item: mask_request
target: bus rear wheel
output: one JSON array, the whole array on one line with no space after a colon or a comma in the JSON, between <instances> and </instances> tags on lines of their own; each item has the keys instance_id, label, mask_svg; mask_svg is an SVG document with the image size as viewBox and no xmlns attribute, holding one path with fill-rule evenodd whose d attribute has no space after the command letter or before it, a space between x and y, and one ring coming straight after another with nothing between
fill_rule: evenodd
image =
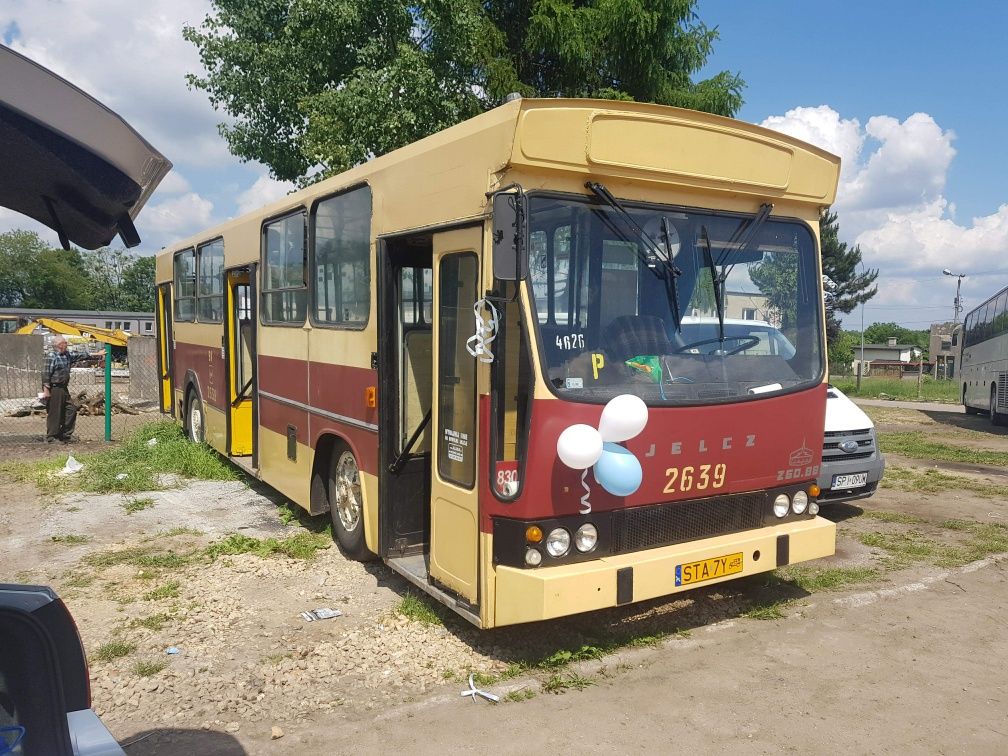
<instances>
[{"instance_id":1,"label":"bus rear wheel","mask_svg":"<svg viewBox=\"0 0 1008 756\"><path fill-rule=\"evenodd\" d=\"M997 391L995 386L992 386L990 394L989 413L989 417L993 425L998 426L1003 425L1005 421L1005 417L997 409Z\"/></svg>"},{"instance_id":2,"label":"bus rear wheel","mask_svg":"<svg viewBox=\"0 0 1008 756\"><path fill-rule=\"evenodd\" d=\"M374 554L367 549L365 537L364 512L359 467L355 456L347 446L337 446L331 457L328 485L328 493L333 531L341 551L349 558L359 561L366 561L374 558Z\"/></svg>"},{"instance_id":3,"label":"bus rear wheel","mask_svg":"<svg viewBox=\"0 0 1008 756\"><path fill-rule=\"evenodd\" d=\"M203 443L205 439L205 425L203 405L196 391L190 388L189 395L189 399L187 403L186 428L188 436L191 442L197 444Z\"/></svg>"}]
</instances>

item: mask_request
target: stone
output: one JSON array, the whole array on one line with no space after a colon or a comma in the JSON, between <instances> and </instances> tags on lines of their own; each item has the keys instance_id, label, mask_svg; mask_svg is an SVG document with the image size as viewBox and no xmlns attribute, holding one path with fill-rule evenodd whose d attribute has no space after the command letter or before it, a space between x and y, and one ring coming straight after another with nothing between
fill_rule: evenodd
<instances>
[{"instance_id":1,"label":"stone","mask_svg":"<svg viewBox=\"0 0 1008 756\"><path fill-rule=\"evenodd\" d=\"M228 723L225 727L226 731L233 733L238 732L240 728L240 723L233 721Z\"/></svg>"},{"instance_id":2,"label":"stone","mask_svg":"<svg viewBox=\"0 0 1008 756\"><path fill-rule=\"evenodd\" d=\"M283 737L284 733L282 729L278 726L272 726L271 731L271 740L276 740Z\"/></svg>"}]
</instances>

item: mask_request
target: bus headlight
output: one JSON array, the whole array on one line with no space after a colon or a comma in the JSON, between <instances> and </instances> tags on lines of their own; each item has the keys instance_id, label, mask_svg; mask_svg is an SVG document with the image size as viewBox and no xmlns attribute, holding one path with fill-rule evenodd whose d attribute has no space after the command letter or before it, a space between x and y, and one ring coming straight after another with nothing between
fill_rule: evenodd
<instances>
[{"instance_id":1,"label":"bus headlight","mask_svg":"<svg viewBox=\"0 0 1008 756\"><path fill-rule=\"evenodd\" d=\"M555 528L549 534L546 540L546 551L553 557L558 558L563 556L569 551L571 540L570 532L563 528Z\"/></svg>"},{"instance_id":2,"label":"bus headlight","mask_svg":"<svg viewBox=\"0 0 1008 756\"><path fill-rule=\"evenodd\" d=\"M598 533L596 527L590 523L584 523L576 530L574 541L576 549L581 552L589 552L595 547L598 539Z\"/></svg>"},{"instance_id":3,"label":"bus headlight","mask_svg":"<svg viewBox=\"0 0 1008 756\"><path fill-rule=\"evenodd\" d=\"M803 491L799 491L794 494L792 501L792 509L795 514L801 514L805 512L809 502L808 495Z\"/></svg>"},{"instance_id":4,"label":"bus headlight","mask_svg":"<svg viewBox=\"0 0 1008 756\"><path fill-rule=\"evenodd\" d=\"M785 518L790 510L791 502L786 494L779 494L775 499L773 506L773 513L779 518Z\"/></svg>"},{"instance_id":5,"label":"bus headlight","mask_svg":"<svg viewBox=\"0 0 1008 756\"><path fill-rule=\"evenodd\" d=\"M542 561L542 554L536 549L532 548L528 548L525 553L525 562L527 566L534 567L539 566Z\"/></svg>"}]
</instances>

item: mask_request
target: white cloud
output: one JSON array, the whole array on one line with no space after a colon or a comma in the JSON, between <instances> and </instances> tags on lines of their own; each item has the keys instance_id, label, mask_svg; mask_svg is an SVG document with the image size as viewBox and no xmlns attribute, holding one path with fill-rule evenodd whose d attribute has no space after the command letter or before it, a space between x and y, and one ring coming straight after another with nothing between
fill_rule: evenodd
<instances>
[{"instance_id":1,"label":"white cloud","mask_svg":"<svg viewBox=\"0 0 1008 756\"><path fill-rule=\"evenodd\" d=\"M191 186L188 180L177 170L173 169L162 181L157 188L154 196L182 194L191 190Z\"/></svg>"},{"instance_id":2,"label":"white cloud","mask_svg":"<svg viewBox=\"0 0 1008 756\"><path fill-rule=\"evenodd\" d=\"M240 215L257 209L271 202L284 196L295 188L294 183L279 181L265 175L260 175L249 188L237 195L237 214Z\"/></svg>"},{"instance_id":3,"label":"white cloud","mask_svg":"<svg viewBox=\"0 0 1008 756\"><path fill-rule=\"evenodd\" d=\"M802 139L842 157L841 177L834 208L839 216L841 239L861 247L864 264L880 270L878 295L867 304L866 322L894 320L918 327L950 317L956 285L940 271L947 267L977 274L963 282L963 296L969 306L975 305L1002 286L1006 274L983 276L982 271L1006 267L999 260L1008 245L1008 204L1002 204L996 212L961 224L954 219L954 204L944 195L948 171L955 157L954 132L943 128L927 113L914 113L902 121L889 115L872 115L862 127L857 119L846 119L827 105L799 108L766 119L762 125ZM848 325L860 318L858 310L844 318Z\"/></svg>"},{"instance_id":4,"label":"white cloud","mask_svg":"<svg viewBox=\"0 0 1008 756\"><path fill-rule=\"evenodd\" d=\"M177 239L184 238L193 234L215 222L213 203L192 191L183 195L171 198L159 203L148 204L139 216L137 224L146 249L157 248Z\"/></svg>"}]
</instances>

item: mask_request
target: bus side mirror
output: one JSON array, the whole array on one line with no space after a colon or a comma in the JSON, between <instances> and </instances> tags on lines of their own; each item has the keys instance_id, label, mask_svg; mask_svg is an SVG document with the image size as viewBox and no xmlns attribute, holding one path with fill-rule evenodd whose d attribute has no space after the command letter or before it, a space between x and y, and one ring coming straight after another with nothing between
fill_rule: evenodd
<instances>
[{"instance_id":1,"label":"bus side mirror","mask_svg":"<svg viewBox=\"0 0 1008 756\"><path fill-rule=\"evenodd\" d=\"M493 243L492 248L494 277L501 281L520 281L527 277L528 272L527 219L527 201L524 194L508 192L493 194Z\"/></svg>"}]
</instances>

